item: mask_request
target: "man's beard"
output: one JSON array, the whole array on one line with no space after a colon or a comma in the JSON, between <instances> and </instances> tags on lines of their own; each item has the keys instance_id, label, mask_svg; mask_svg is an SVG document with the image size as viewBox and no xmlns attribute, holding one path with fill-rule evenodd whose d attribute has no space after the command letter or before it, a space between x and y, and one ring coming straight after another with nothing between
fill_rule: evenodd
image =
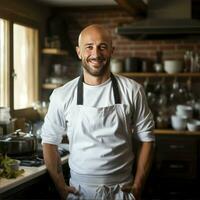
<instances>
[{"instance_id":1,"label":"man's beard","mask_svg":"<svg viewBox=\"0 0 200 200\"><path fill-rule=\"evenodd\" d=\"M96 77L104 75L108 70L109 68L110 63L110 59L108 59L106 63L102 66L98 68L95 69L97 70L93 70L93 68L88 65L90 64L88 64L84 61L82 61L82 65L83 67L87 72L89 74L93 76L97 76Z\"/></svg>"}]
</instances>

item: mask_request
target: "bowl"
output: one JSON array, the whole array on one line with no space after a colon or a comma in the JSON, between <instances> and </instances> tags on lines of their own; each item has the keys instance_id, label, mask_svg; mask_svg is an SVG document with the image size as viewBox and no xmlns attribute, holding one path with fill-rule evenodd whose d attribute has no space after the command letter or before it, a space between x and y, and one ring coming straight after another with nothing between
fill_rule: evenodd
<instances>
[{"instance_id":1,"label":"bowl","mask_svg":"<svg viewBox=\"0 0 200 200\"><path fill-rule=\"evenodd\" d=\"M177 115L172 115L171 118L171 122L172 128L179 131L181 130L185 130L187 125L187 119L186 117L182 117Z\"/></svg>"},{"instance_id":2,"label":"bowl","mask_svg":"<svg viewBox=\"0 0 200 200\"><path fill-rule=\"evenodd\" d=\"M181 60L165 60L164 63L164 71L170 74L172 74L182 72L183 68L183 61Z\"/></svg>"},{"instance_id":3,"label":"bowl","mask_svg":"<svg viewBox=\"0 0 200 200\"><path fill-rule=\"evenodd\" d=\"M187 129L190 131L199 131L200 129L200 120L192 119L188 121L187 124Z\"/></svg>"},{"instance_id":4,"label":"bowl","mask_svg":"<svg viewBox=\"0 0 200 200\"><path fill-rule=\"evenodd\" d=\"M20 160L17 160L13 159L12 162L8 163L8 167L9 166L11 170L15 171L19 170L20 162L21 164Z\"/></svg>"},{"instance_id":5,"label":"bowl","mask_svg":"<svg viewBox=\"0 0 200 200\"><path fill-rule=\"evenodd\" d=\"M186 105L182 105L180 104L176 106L176 115L181 116L182 116L189 119L190 118L192 118L193 114L193 110L192 106Z\"/></svg>"}]
</instances>

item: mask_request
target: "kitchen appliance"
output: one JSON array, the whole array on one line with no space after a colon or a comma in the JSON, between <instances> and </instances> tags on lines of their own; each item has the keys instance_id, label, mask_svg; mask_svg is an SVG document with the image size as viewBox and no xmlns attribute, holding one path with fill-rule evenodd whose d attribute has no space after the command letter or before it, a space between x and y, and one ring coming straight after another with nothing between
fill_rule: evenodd
<instances>
[{"instance_id":1,"label":"kitchen appliance","mask_svg":"<svg viewBox=\"0 0 200 200\"><path fill-rule=\"evenodd\" d=\"M22 130L18 130L13 133L5 135L1 137L0 138L0 152L5 153L9 156L21 156L30 155L35 153L37 149L37 138L33 135L29 133L25 133L20 131Z\"/></svg>"},{"instance_id":2,"label":"kitchen appliance","mask_svg":"<svg viewBox=\"0 0 200 200\"><path fill-rule=\"evenodd\" d=\"M36 153L31 155L25 156L27 155L23 156L14 156L14 158L20 160L20 166L37 167L38 167L44 164L43 152L42 148L38 148L36 152L34 152ZM60 156L61 157L65 156L69 154L68 146L70 145L66 144L60 144L58 148L58 152Z\"/></svg>"},{"instance_id":3,"label":"kitchen appliance","mask_svg":"<svg viewBox=\"0 0 200 200\"><path fill-rule=\"evenodd\" d=\"M14 118L8 121L0 121L0 136L6 135L14 131L15 125L16 118L15 120Z\"/></svg>"},{"instance_id":4,"label":"kitchen appliance","mask_svg":"<svg viewBox=\"0 0 200 200\"><path fill-rule=\"evenodd\" d=\"M199 36L200 30L200 24L198 6L199 8L199 2L196 0L167 0L169 1L156 0L142 1L138 1L144 4L146 8L146 17L135 21L129 24L125 24L121 26L117 27L116 32L122 35L136 39L161 39L165 38L169 39L171 38L190 37ZM131 4L131 1L125 0L116 0L120 6L121 6L130 13L132 7L133 12L134 14L134 5Z\"/></svg>"}]
</instances>

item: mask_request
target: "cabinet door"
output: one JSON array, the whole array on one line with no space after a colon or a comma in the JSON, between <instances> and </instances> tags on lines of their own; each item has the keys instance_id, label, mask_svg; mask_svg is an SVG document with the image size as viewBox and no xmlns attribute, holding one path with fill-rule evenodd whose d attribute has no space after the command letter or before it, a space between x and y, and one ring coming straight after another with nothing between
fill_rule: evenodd
<instances>
[{"instance_id":1,"label":"cabinet door","mask_svg":"<svg viewBox=\"0 0 200 200\"><path fill-rule=\"evenodd\" d=\"M158 136L156 139L156 168L158 172L160 178L169 178L174 179L172 178L189 179L195 179L197 175L197 140L196 138L187 136L188 137L178 136L172 136L168 135L170 136Z\"/></svg>"}]
</instances>

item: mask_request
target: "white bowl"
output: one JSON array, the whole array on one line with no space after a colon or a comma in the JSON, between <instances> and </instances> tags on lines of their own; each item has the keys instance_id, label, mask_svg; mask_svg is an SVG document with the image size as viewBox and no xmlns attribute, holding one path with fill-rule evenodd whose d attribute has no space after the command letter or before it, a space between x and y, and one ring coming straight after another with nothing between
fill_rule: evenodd
<instances>
[{"instance_id":1,"label":"white bowl","mask_svg":"<svg viewBox=\"0 0 200 200\"><path fill-rule=\"evenodd\" d=\"M172 115L171 118L171 124L173 129L180 131L181 130L185 130L187 125L187 118L175 115Z\"/></svg>"},{"instance_id":2,"label":"white bowl","mask_svg":"<svg viewBox=\"0 0 200 200\"><path fill-rule=\"evenodd\" d=\"M190 119L188 118L192 118L193 114L193 110L192 106L184 105L180 105L180 104L176 106L176 115L184 117Z\"/></svg>"},{"instance_id":3,"label":"white bowl","mask_svg":"<svg viewBox=\"0 0 200 200\"><path fill-rule=\"evenodd\" d=\"M165 60L164 63L164 68L165 72L170 73L168 74L178 73L182 71L183 69L183 61L181 60Z\"/></svg>"},{"instance_id":4,"label":"white bowl","mask_svg":"<svg viewBox=\"0 0 200 200\"><path fill-rule=\"evenodd\" d=\"M198 120L192 119L188 121L187 124L187 129L190 131L199 131L200 129L200 121Z\"/></svg>"}]
</instances>

